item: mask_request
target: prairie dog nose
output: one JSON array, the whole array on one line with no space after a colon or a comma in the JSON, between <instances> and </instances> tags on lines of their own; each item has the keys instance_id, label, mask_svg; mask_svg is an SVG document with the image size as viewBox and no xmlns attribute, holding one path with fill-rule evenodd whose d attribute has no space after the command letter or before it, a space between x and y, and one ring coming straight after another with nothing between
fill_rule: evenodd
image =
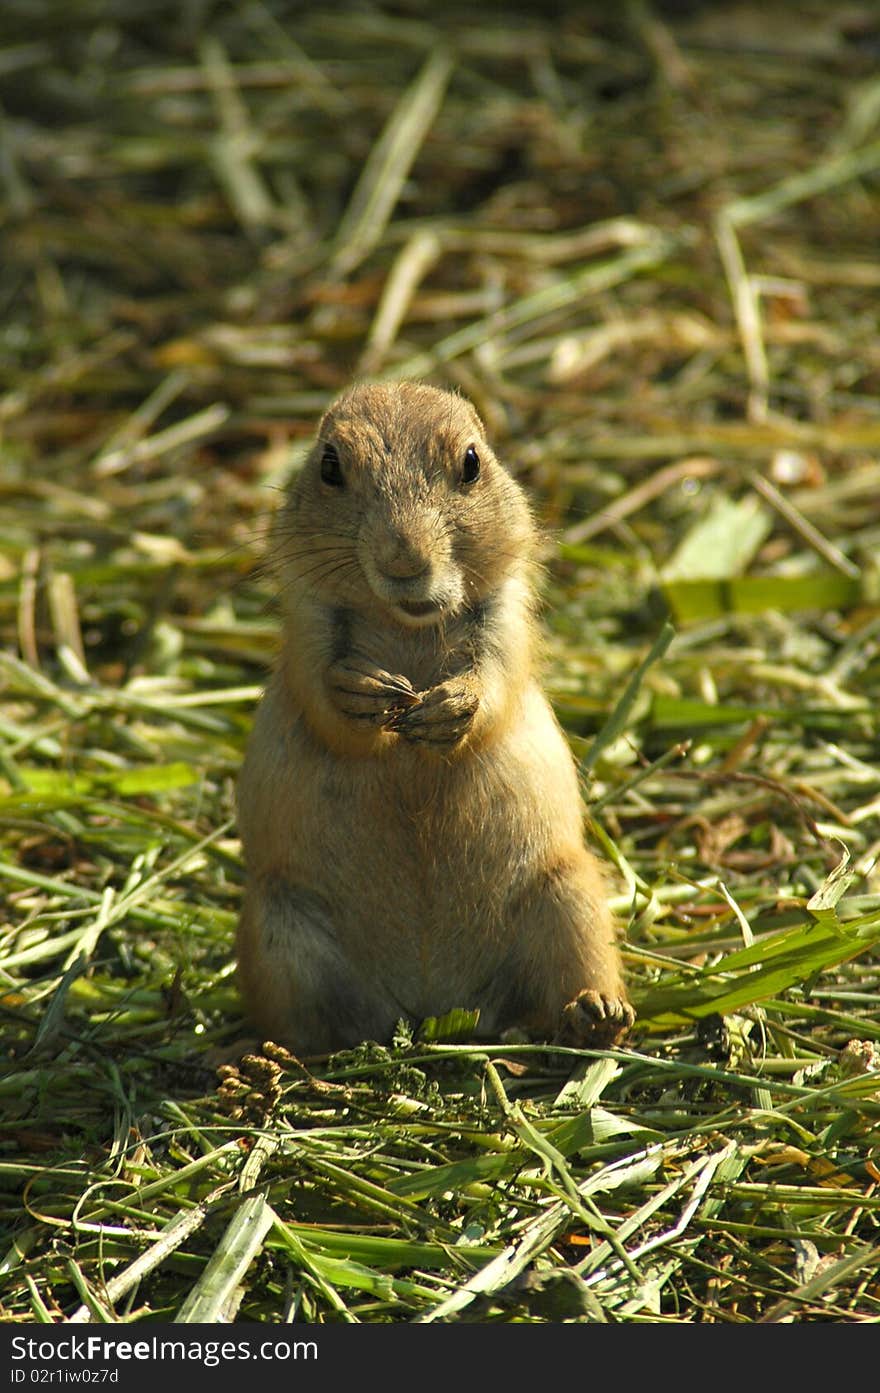
<instances>
[{"instance_id":1,"label":"prairie dog nose","mask_svg":"<svg viewBox=\"0 0 880 1393\"><path fill-rule=\"evenodd\" d=\"M425 535L400 532L396 530L387 530L375 539L374 552L376 565L383 574L392 579L415 579L430 571L432 557L429 537Z\"/></svg>"}]
</instances>

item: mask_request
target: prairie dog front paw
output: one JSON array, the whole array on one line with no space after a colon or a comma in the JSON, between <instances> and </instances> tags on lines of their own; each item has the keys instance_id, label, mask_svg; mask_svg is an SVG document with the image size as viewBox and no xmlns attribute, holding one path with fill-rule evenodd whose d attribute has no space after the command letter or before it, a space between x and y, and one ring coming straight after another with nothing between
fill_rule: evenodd
<instances>
[{"instance_id":1,"label":"prairie dog front paw","mask_svg":"<svg viewBox=\"0 0 880 1393\"><path fill-rule=\"evenodd\" d=\"M327 682L330 697L338 711L351 719L378 726L387 726L394 716L417 703L419 699L408 679L401 674L392 674L357 656L351 656L334 664L328 671Z\"/></svg>"},{"instance_id":2,"label":"prairie dog front paw","mask_svg":"<svg viewBox=\"0 0 880 1393\"><path fill-rule=\"evenodd\" d=\"M386 728L411 742L440 747L453 747L462 741L471 729L479 706L479 697L474 685L465 678L449 680L419 694L418 702L396 712L386 724Z\"/></svg>"}]
</instances>

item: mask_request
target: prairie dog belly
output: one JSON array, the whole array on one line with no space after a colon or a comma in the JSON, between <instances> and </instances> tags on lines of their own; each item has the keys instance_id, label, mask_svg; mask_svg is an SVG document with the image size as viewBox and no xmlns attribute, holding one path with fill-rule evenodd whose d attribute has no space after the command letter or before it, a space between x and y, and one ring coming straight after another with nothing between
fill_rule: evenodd
<instances>
[{"instance_id":1,"label":"prairie dog belly","mask_svg":"<svg viewBox=\"0 0 880 1393\"><path fill-rule=\"evenodd\" d=\"M275 679L256 718L272 732L273 741L252 740L239 788L239 816L254 876L264 869L316 897L326 908L342 951L365 975L379 974L414 1013L436 1011L436 983L442 980L455 998L483 981L507 957L506 913L542 871L581 842L581 819L576 777L566 742L541 691L533 685L524 693L521 713L491 750L467 761L440 763L402 745L384 755L358 761L329 759L300 720L291 720Z\"/></svg>"}]
</instances>

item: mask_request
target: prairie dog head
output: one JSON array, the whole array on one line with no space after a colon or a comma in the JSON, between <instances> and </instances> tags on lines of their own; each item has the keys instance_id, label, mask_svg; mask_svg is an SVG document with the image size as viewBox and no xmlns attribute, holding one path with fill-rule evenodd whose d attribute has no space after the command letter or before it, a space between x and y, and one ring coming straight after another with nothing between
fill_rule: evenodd
<instances>
[{"instance_id":1,"label":"prairie dog head","mask_svg":"<svg viewBox=\"0 0 880 1393\"><path fill-rule=\"evenodd\" d=\"M344 393L323 416L315 444L294 483L281 520L281 558L286 592L308 590L332 603L381 610L403 627L424 627L440 623L490 594L505 578L530 564L535 546L532 519L522 491L493 454L472 404L454 394L417 383L359 385Z\"/></svg>"}]
</instances>

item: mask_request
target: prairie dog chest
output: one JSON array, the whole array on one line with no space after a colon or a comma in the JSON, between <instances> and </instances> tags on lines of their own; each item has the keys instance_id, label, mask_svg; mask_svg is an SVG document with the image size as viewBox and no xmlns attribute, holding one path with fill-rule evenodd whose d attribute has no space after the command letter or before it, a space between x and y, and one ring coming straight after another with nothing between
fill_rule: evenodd
<instances>
[{"instance_id":1,"label":"prairie dog chest","mask_svg":"<svg viewBox=\"0 0 880 1393\"><path fill-rule=\"evenodd\" d=\"M486 623L486 607L482 604L468 610L445 625L413 631L394 626L377 624L373 616L342 608L335 610L332 616L334 654L356 653L368 658L390 672L405 674L416 690L428 688L442 681L454 671L466 669L471 661L473 641Z\"/></svg>"}]
</instances>

